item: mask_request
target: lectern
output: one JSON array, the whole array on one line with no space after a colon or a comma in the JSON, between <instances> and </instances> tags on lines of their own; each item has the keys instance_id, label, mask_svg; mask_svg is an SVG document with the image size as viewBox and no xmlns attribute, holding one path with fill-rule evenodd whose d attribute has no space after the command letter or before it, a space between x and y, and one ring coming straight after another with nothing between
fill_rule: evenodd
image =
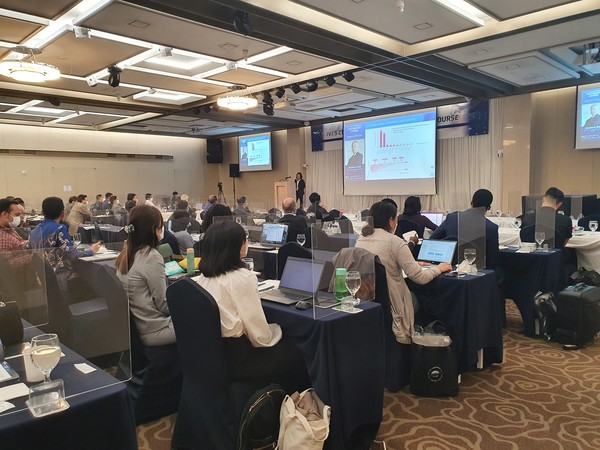
<instances>
[{"instance_id":1,"label":"lectern","mask_svg":"<svg viewBox=\"0 0 600 450\"><path fill-rule=\"evenodd\" d=\"M274 207L281 210L282 201L288 197L295 198L295 186L293 181L280 181L274 183Z\"/></svg>"}]
</instances>

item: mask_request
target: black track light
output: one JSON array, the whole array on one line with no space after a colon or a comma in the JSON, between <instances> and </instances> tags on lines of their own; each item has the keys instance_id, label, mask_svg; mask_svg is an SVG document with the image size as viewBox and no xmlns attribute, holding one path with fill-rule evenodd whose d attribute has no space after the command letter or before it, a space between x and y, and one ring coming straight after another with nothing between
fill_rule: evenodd
<instances>
[{"instance_id":1,"label":"black track light","mask_svg":"<svg viewBox=\"0 0 600 450\"><path fill-rule=\"evenodd\" d=\"M191 110L193 114L198 115L200 114L200 108L198 107L193 107Z\"/></svg>"},{"instance_id":2,"label":"black track light","mask_svg":"<svg viewBox=\"0 0 600 450\"><path fill-rule=\"evenodd\" d=\"M325 83L329 86L333 86L336 82L335 78L332 76L326 76L324 79Z\"/></svg>"},{"instance_id":3,"label":"black track light","mask_svg":"<svg viewBox=\"0 0 600 450\"><path fill-rule=\"evenodd\" d=\"M263 99L263 103L273 103L273 101L271 93L267 91L264 91L262 94Z\"/></svg>"},{"instance_id":4,"label":"black track light","mask_svg":"<svg viewBox=\"0 0 600 450\"><path fill-rule=\"evenodd\" d=\"M294 94L298 94L302 91L301 90L300 86L296 83L295 83L291 85L290 88Z\"/></svg>"},{"instance_id":5,"label":"black track light","mask_svg":"<svg viewBox=\"0 0 600 450\"><path fill-rule=\"evenodd\" d=\"M111 65L107 69L109 73L108 84L112 87L118 87L120 83L120 74L123 70L121 68L115 65Z\"/></svg>"},{"instance_id":6,"label":"black track light","mask_svg":"<svg viewBox=\"0 0 600 450\"><path fill-rule=\"evenodd\" d=\"M275 115L274 114L274 109L273 104L269 104L265 103L264 105L263 103L263 111L266 115L271 116Z\"/></svg>"},{"instance_id":7,"label":"black track light","mask_svg":"<svg viewBox=\"0 0 600 450\"><path fill-rule=\"evenodd\" d=\"M200 111L203 113L208 114L211 110L211 106L209 105L203 105L200 107Z\"/></svg>"},{"instance_id":8,"label":"black track light","mask_svg":"<svg viewBox=\"0 0 600 450\"><path fill-rule=\"evenodd\" d=\"M354 80L355 78L354 74L351 72L344 72L343 71L342 76L347 82L350 82Z\"/></svg>"},{"instance_id":9,"label":"black track light","mask_svg":"<svg viewBox=\"0 0 600 450\"><path fill-rule=\"evenodd\" d=\"M275 92L275 94L278 98L282 98L285 94L285 89L283 87L279 87Z\"/></svg>"},{"instance_id":10,"label":"black track light","mask_svg":"<svg viewBox=\"0 0 600 450\"><path fill-rule=\"evenodd\" d=\"M249 35L253 31L252 27L249 22L248 13L241 11L236 11L233 20L233 24L236 30L244 35Z\"/></svg>"},{"instance_id":11,"label":"black track light","mask_svg":"<svg viewBox=\"0 0 600 450\"><path fill-rule=\"evenodd\" d=\"M318 82L315 80L310 80L306 82L306 87L308 92L313 92L317 90L318 88Z\"/></svg>"}]
</instances>

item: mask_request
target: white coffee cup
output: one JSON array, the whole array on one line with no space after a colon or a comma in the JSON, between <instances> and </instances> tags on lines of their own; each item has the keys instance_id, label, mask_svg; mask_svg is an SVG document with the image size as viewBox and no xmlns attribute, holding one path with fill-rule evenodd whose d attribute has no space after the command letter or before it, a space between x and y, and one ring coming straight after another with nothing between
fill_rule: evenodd
<instances>
[{"instance_id":1,"label":"white coffee cup","mask_svg":"<svg viewBox=\"0 0 600 450\"><path fill-rule=\"evenodd\" d=\"M32 347L29 345L25 347L22 353L24 362L25 372L27 382L31 383L43 381L44 377L43 373L33 365L31 357L31 353Z\"/></svg>"}]
</instances>

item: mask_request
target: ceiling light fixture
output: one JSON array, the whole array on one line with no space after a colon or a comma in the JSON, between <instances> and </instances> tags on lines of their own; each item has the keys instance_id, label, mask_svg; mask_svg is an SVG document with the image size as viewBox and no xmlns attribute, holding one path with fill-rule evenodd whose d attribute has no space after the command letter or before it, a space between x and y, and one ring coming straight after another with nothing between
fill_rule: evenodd
<instances>
[{"instance_id":1,"label":"ceiling light fixture","mask_svg":"<svg viewBox=\"0 0 600 450\"><path fill-rule=\"evenodd\" d=\"M241 111L256 107L258 103L257 99L250 95L241 93L247 87L240 85L236 85L230 88L230 92L221 97L218 98L217 103L218 106L224 108L236 111Z\"/></svg>"},{"instance_id":2,"label":"ceiling light fixture","mask_svg":"<svg viewBox=\"0 0 600 450\"><path fill-rule=\"evenodd\" d=\"M280 87L275 91L275 95L279 98L282 98L285 94L285 88L281 87Z\"/></svg>"},{"instance_id":3,"label":"ceiling light fixture","mask_svg":"<svg viewBox=\"0 0 600 450\"><path fill-rule=\"evenodd\" d=\"M302 91L301 90L300 86L296 83L295 83L291 85L290 88L294 94L298 94Z\"/></svg>"},{"instance_id":4,"label":"ceiling light fixture","mask_svg":"<svg viewBox=\"0 0 600 450\"><path fill-rule=\"evenodd\" d=\"M308 92L313 92L317 90L318 88L318 82L315 80L310 80L306 82L306 87Z\"/></svg>"},{"instance_id":5,"label":"ceiling light fixture","mask_svg":"<svg viewBox=\"0 0 600 450\"><path fill-rule=\"evenodd\" d=\"M342 76L347 82L350 82L354 80L355 79L355 75L351 72L344 72L343 71Z\"/></svg>"},{"instance_id":6,"label":"ceiling light fixture","mask_svg":"<svg viewBox=\"0 0 600 450\"><path fill-rule=\"evenodd\" d=\"M41 53L40 49L20 46L11 49L14 52L27 55L20 60L14 61L0 61L0 75L6 76L20 82L37 83L58 79L61 75L59 69L52 65L39 62L35 59L35 54ZM29 57L33 61L26 61Z\"/></svg>"},{"instance_id":7,"label":"ceiling light fixture","mask_svg":"<svg viewBox=\"0 0 600 450\"><path fill-rule=\"evenodd\" d=\"M325 83L329 86L333 86L336 82L335 78L332 76L326 76L324 79Z\"/></svg>"},{"instance_id":8,"label":"ceiling light fixture","mask_svg":"<svg viewBox=\"0 0 600 450\"><path fill-rule=\"evenodd\" d=\"M268 116L273 116L274 114L274 108L273 104L264 104L263 107L263 112Z\"/></svg>"},{"instance_id":9,"label":"ceiling light fixture","mask_svg":"<svg viewBox=\"0 0 600 450\"><path fill-rule=\"evenodd\" d=\"M262 94L263 99L263 103L268 103L272 104L273 103L273 99L271 93L268 91L264 91Z\"/></svg>"},{"instance_id":10,"label":"ceiling light fixture","mask_svg":"<svg viewBox=\"0 0 600 450\"><path fill-rule=\"evenodd\" d=\"M109 73L108 84L112 87L118 87L120 83L120 74L123 70L121 68L115 65L111 65L107 69Z\"/></svg>"},{"instance_id":11,"label":"ceiling light fixture","mask_svg":"<svg viewBox=\"0 0 600 450\"><path fill-rule=\"evenodd\" d=\"M401 13L404 13L405 11L405 4L404 0L397 0L397 7Z\"/></svg>"}]
</instances>

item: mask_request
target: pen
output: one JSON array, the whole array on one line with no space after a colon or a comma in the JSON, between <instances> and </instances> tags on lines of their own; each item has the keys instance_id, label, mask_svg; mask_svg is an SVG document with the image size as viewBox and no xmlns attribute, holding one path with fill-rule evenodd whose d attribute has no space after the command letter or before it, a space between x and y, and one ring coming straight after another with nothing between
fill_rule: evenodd
<instances>
[{"instance_id":1,"label":"pen","mask_svg":"<svg viewBox=\"0 0 600 450\"><path fill-rule=\"evenodd\" d=\"M262 281L264 282L259 282L258 285L259 287L264 285L267 284L267 281Z\"/></svg>"},{"instance_id":2,"label":"pen","mask_svg":"<svg viewBox=\"0 0 600 450\"><path fill-rule=\"evenodd\" d=\"M259 289L259 292L265 292L269 290L274 289L274 286L270 285L272 286L269 286L263 289Z\"/></svg>"}]
</instances>

